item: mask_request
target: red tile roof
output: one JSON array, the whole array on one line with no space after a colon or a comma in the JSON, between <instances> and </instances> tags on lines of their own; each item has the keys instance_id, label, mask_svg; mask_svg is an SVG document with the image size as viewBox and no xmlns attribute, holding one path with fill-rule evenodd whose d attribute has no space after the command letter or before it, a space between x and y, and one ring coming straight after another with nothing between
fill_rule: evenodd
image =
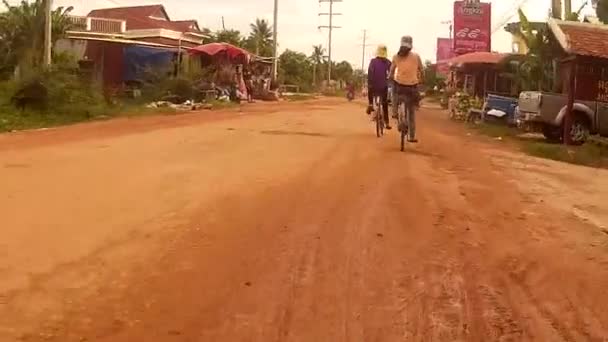
<instances>
[{"instance_id":1,"label":"red tile roof","mask_svg":"<svg viewBox=\"0 0 608 342\"><path fill-rule=\"evenodd\" d=\"M152 29L166 29L181 32L200 32L197 22L193 20L171 21L163 5L149 5L147 6L140 6L113 8L99 9L89 12L88 17L122 20L126 21L127 30Z\"/></svg>"},{"instance_id":2,"label":"red tile roof","mask_svg":"<svg viewBox=\"0 0 608 342\"><path fill-rule=\"evenodd\" d=\"M603 58L608 58L608 27L605 25L555 20L551 20L549 26L563 49L568 53L579 55Z\"/></svg>"}]
</instances>

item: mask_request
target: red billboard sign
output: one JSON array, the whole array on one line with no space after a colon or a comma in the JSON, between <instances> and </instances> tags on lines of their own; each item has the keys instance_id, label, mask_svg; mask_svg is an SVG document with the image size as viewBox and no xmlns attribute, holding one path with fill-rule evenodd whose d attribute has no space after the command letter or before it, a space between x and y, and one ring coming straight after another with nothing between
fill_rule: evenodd
<instances>
[{"instance_id":1,"label":"red billboard sign","mask_svg":"<svg viewBox=\"0 0 608 342\"><path fill-rule=\"evenodd\" d=\"M454 2L454 52L459 55L466 53L484 51L491 52L491 3L483 3L478 0L466 0L464 1L458 1Z\"/></svg>"},{"instance_id":2,"label":"red billboard sign","mask_svg":"<svg viewBox=\"0 0 608 342\"><path fill-rule=\"evenodd\" d=\"M454 57L453 47L453 43L452 39L448 38L437 38L437 47L436 60L437 62L449 59L453 57Z\"/></svg>"}]
</instances>

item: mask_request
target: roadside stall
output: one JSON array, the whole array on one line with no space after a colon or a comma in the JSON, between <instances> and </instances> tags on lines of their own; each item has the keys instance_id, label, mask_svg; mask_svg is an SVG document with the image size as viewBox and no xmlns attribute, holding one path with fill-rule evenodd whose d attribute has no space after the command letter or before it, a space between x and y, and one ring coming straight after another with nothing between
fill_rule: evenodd
<instances>
[{"instance_id":1,"label":"roadside stall","mask_svg":"<svg viewBox=\"0 0 608 342\"><path fill-rule=\"evenodd\" d=\"M453 94L448 103L451 118L471 120L475 117L482 117L489 112L491 115L495 114L502 118L505 114L508 121L513 121L517 98L511 79L507 73L506 62L510 54L490 52L475 52L454 57L447 62L450 68L450 73L448 77L448 90Z\"/></svg>"},{"instance_id":2,"label":"roadside stall","mask_svg":"<svg viewBox=\"0 0 608 342\"><path fill-rule=\"evenodd\" d=\"M248 68L252 57L252 54L245 50L227 43L211 43L192 48L189 51L190 55L199 56L202 67L210 67L214 69L213 84L213 90L217 89L220 94L220 98L228 97L232 100L242 100L247 98L247 90L243 76L243 68Z\"/></svg>"}]
</instances>

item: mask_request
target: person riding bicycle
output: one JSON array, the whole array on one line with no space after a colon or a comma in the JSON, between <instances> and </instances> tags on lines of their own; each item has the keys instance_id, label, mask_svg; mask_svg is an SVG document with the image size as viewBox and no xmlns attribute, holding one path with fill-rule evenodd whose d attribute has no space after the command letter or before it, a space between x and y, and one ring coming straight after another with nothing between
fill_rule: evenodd
<instances>
[{"instance_id":1,"label":"person riding bicycle","mask_svg":"<svg viewBox=\"0 0 608 342\"><path fill-rule=\"evenodd\" d=\"M387 78L391 67L391 63L387 56L387 47L384 45L378 45L376 53L376 57L370 61L368 71L368 103L367 114L369 115L374 110L373 105L374 97L379 96L381 101L385 124L386 129L391 129L388 113L389 112L388 103L388 82ZM376 113L378 116L380 113Z\"/></svg>"},{"instance_id":2,"label":"person riding bicycle","mask_svg":"<svg viewBox=\"0 0 608 342\"><path fill-rule=\"evenodd\" d=\"M416 53L412 51L413 45L413 40L411 36L402 36L398 53L394 56L391 66L389 78L393 81L393 115L397 118L400 99L405 99L407 118L407 122L404 123L405 127L397 127L400 131L403 129L409 132L408 142L417 142L415 135L415 110L418 104L420 97L418 90L418 86L422 79L423 71L423 65L420 56Z\"/></svg>"}]
</instances>

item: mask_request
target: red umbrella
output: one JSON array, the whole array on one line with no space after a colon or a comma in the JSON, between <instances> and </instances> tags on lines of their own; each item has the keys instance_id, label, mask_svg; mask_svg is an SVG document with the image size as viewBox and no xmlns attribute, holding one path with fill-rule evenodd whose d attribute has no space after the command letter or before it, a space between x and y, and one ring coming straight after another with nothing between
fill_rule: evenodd
<instances>
[{"instance_id":1,"label":"red umbrella","mask_svg":"<svg viewBox=\"0 0 608 342\"><path fill-rule=\"evenodd\" d=\"M246 58L250 56L249 52L245 50L227 43L208 43L210 44L201 45L197 47L190 49L190 54L205 54L210 56L214 56L224 54L231 60L245 57Z\"/></svg>"}]
</instances>

